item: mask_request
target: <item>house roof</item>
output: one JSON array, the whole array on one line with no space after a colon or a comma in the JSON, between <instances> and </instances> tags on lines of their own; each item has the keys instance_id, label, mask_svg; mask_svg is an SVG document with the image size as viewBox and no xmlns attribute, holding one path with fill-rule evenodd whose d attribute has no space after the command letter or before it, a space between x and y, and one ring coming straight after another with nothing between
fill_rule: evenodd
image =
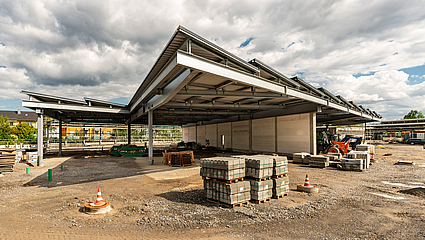
<instances>
[{"instance_id":1,"label":"house roof","mask_svg":"<svg viewBox=\"0 0 425 240\"><path fill-rule=\"evenodd\" d=\"M0 111L0 116L6 117L10 120L23 121L37 121L37 115L35 112L31 111L20 111L20 114L19 111Z\"/></svg>"}]
</instances>

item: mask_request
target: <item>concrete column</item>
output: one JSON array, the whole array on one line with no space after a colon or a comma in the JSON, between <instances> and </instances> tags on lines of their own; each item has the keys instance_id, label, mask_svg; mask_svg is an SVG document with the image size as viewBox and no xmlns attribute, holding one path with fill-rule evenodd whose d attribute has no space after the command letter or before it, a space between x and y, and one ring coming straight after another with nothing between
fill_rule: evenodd
<instances>
[{"instance_id":1,"label":"concrete column","mask_svg":"<svg viewBox=\"0 0 425 240\"><path fill-rule=\"evenodd\" d=\"M129 122L128 127L128 144L131 144L131 125Z\"/></svg>"},{"instance_id":2,"label":"concrete column","mask_svg":"<svg viewBox=\"0 0 425 240\"><path fill-rule=\"evenodd\" d=\"M62 122L63 121L59 120L59 138L58 136L59 144L59 151L58 155L59 157L62 156Z\"/></svg>"},{"instance_id":3,"label":"concrete column","mask_svg":"<svg viewBox=\"0 0 425 240\"><path fill-rule=\"evenodd\" d=\"M152 165L153 163L153 112L154 111L150 110L148 112L148 126L149 140L148 157L148 165Z\"/></svg>"},{"instance_id":4,"label":"concrete column","mask_svg":"<svg viewBox=\"0 0 425 240\"><path fill-rule=\"evenodd\" d=\"M249 152L252 152L252 119L249 119Z\"/></svg>"},{"instance_id":5,"label":"concrete column","mask_svg":"<svg viewBox=\"0 0 425 240\"><path fill-rule=\"evenodd\" d=\"M315 112L309 114L310 132L310 152L315 155L316 154L317 154L316 136L316 114Z\"/></svg>"},{"instance_id":6,"label":"concrete column","mask_svg":"<svg viewBox=\"0 0 425 240\"><path fill-rule=\"evenodd\" d=\"M43 110L41 109L36 109L36 112L38 116L37 123L37 148L39 160L39 166L44 166L43 155Z\"/></svg>"}]
</instances>

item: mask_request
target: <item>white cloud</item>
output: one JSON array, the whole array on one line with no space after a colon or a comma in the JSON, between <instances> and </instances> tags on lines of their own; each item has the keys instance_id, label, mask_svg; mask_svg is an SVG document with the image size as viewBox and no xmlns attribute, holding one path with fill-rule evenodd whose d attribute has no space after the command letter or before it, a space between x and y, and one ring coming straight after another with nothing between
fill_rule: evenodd
<instances>
[{"instance_id":1,"label":"white cloud","mask_svg":"<svg viewBox=\"0 0 425 240\"><path fill-rule=\"evenodd\" d=\"M300 73L315 86L323 86L335 93L371 108L388 118L398 118L412 107L423 111L424 83L409 85L408 75L397 70L423 65L425 57L425 27L425 16L420 1L389 1L379 0L365 3L357 1L336 1L310 2L300 1L286 2L269 0L261 3L252 0L238 1L197 1L193 0L167 1L85 1L81 0L69 1L37 0L22 2L11 0L2 0L0 6L0 65L5 67L0 69L0 99L22 99L19 90L26 89L72 97L90 96L95 98L110 99L124 96L130 97L142 81L177 26L181 24L244 59L258 58L285 74L290 76ZM238 47L249 38L255 38L245 47ZM352 76L359 73L373 75L356 78ZM425 73L417 76L425 79Z\"/></svg>"}]
</instances>

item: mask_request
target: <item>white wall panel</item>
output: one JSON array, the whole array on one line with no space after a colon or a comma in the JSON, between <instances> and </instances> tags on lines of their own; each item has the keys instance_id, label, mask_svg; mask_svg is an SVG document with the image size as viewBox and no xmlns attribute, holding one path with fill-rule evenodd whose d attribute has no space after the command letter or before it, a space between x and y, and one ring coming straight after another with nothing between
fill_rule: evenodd
<instances>
[{"instance_id":1,"label":"white wall panel","mask_svg":"<svg viewBox=\"0 0 425 240\"><path fill-rule=\"evenodd\" d=\"M272 118L258 119L256 119L252 120L252 150L254 151L275 152L275 119L273 116Z\"/></svg>"},{"instance_id":2,"label":"white wall panel","mask_svg":"<svg viewBox=\"0 0 425 240\"><path fill-rule=\"evenodd\" d=\"M210 125L206 125L206 134L205 139L209 139L210 145L211 146L217 147L217 124L212 124Z\"/></svg>"},{"instance_id":3,"label":"white wall panel","mask_svg":"<svg viewBox=\"0 0 425 240\"><path fill-rule=\"evenodd\" d=\"M194 127L188 127L188 138L187 142L196 142L196 126L192 126Z\"/></svg>"},{"instance_id":4,"label":"white wall panel","mask_svg":"<svg viewBox=\"0 0 425 240\"><path fill-rule=\"evenodd\" d=\"M310 152L311 141L310 128L310 113L300 114L292 115L277 117L278 152L283 153L308 152Z\"/></svg>"},{"instance_id":5,"label":"white wall panel","mask_svg":"<svg viewBox=\"0 0 425 240\"><path fill-rule=\"evenodd\" d=\"M232 148L232 123L222 123L218 124L218 147L221 147L221 135L224 135L225 144L225 148Z\"/></svg>"},{"instance_id":6,"label":"white wall panel","mask_svg":"<svg viewBox=\"0 0 425 240\"><path fill-rule=\"evenodd\" d=\"M245 150L249 150L249 119L245 121L233 122L232 125L232 141L233 149Z\"/></svg>"},{"instance_id":7,"label":"white wall panel","mask_svg":"<svg viewBox=\"0 0 425 240\"><path fill-rule=\"evenodd\" d=\"M205 142L206 136L206 126L204 125L200 126L197 126L197 143L201 145L205 145L206 141Z\"/></svg>"}]
</instances>

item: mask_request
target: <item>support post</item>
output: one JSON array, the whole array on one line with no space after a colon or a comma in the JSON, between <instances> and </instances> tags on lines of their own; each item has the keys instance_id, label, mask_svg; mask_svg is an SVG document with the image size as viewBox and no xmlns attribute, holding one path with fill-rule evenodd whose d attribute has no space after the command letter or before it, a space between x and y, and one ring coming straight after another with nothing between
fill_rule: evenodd
<instances>
[{"instance_id":1,"label":"support post","mask_svg":"<svg viewBox=\"0 0 425 240\"><path fill-rule=\"evenodd\" d=\"M62 122L59 118L59 139L58 137L59 141L59 150L58 155L59 157L62 156Z\"/></svg>"},{"instance_id":2,"label":"support post","mask_svg":"<svg viewBox=\"0 0 425 240\"><path fill-rule=\"evenodd\" d=\"M38 157L38 161L39 161L37 165L40 166L44 166L43 155L43 114L43 110L41 109L36 109L37 117L38 115L37 124L37 145Z\"/></svg>"},{"instance_id":3,"label":"support post","mask_svg":"<svg viewBox=\"0 0 425 240\"><path fill-rule=\"evenodd\" d=\"M153 110L149 110L148 113L148 124L149 140L148 157L148 165L153 165Z\"/></svg>"},{"instance_id":4,"label":"support post","mask_svg":"<svg viewBox=\"0 0 425 240\"><path fill-rule=\"evenodd\" d=\"M128 131L127 136L128 134L127 140L128 138L128 144L131 144L131 125L129 122L128 127Z\"/></svg>"}]
</instances>

